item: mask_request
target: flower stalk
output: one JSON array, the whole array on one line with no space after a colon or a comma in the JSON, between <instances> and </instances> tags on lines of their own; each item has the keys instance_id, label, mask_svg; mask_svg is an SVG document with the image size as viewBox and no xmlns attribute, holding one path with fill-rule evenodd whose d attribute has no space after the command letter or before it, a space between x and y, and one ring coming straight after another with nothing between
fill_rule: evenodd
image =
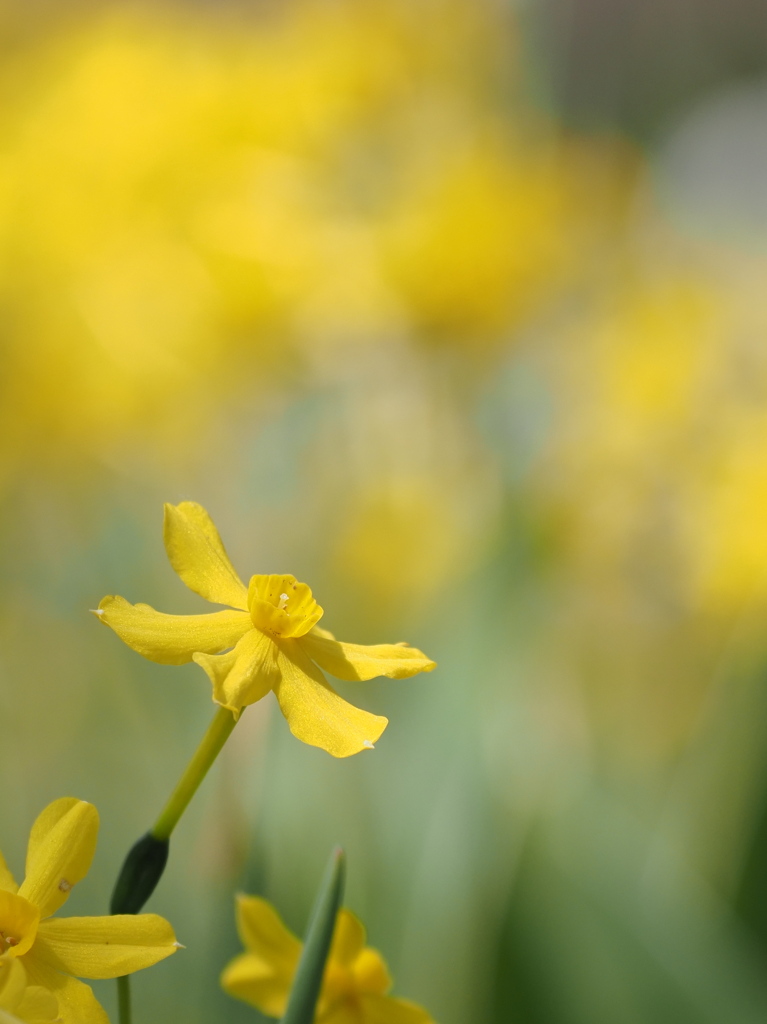
<instances>
[{"instance_id":1,"label":"flower stalk","mask_svg":"<svg viewBox=\"0 0 767 1024\"><path fill-rule=\"evenodd\" d=\"M150 835L156 840L167 842L188 805L235 727L237 719L231 711L223 707L219 707L198 748L163 810L151 830Z\"/></svg>"},{"instance_id":2,"label":"flower stalk","mask_svg":"<svg viewBox=\"0 0 767 1024\"><path fill-rule=\"evenodd\" d=\"M187 767L152 829L136 842L126 857L114 887L110 907L111 914L138 914L155 889L163 874L167 863L170 837L183 814L236 725L237 719L231 711L220 706ZM117 978L119 1019L120 1024L132 1024L130 979L126 976Z\"/></svg>"}]
</instances>

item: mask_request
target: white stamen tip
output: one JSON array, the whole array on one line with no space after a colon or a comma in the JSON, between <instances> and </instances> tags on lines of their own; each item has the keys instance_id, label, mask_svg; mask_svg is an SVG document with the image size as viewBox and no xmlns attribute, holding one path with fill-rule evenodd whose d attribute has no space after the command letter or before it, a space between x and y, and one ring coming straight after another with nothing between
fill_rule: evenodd
<instances>
[{"instance_id":1,"label":"white stamen tip","mask_svg":"<svg viewBox=\"0 0 767 1024\"><path fill-rule=\"evenodd\" d=\"M363 746L366 748L371 749L375 749L374 745L371 741L366 739L367 740L363 740Z\"/></svg>"},{"instance_id":2,"label":"white stamen tip","mask_svg":"<svg viewBox=\"0 0 767 1024\"><path fill-rule=\"evenodd\" d=\"M285 601L289 600L289 595L283 592L280 596L280 600Z\"/></svg>"}]
</instances>

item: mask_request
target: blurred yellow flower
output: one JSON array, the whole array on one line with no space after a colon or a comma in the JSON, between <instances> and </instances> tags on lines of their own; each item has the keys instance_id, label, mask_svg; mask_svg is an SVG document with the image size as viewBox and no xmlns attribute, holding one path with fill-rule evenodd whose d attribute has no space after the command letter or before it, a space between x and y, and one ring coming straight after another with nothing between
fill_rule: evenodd
<instances>
[{"instance_id":1,"label":"blurred yellow flower","mask_svg":"<svg viewBox=\"0 0 767 1024\"><path fill-rule=\"evenodd\" d=\"M57 1000L51 993L39 986L28 986L26 973L20 960L5 953L0 958L0 1024L55 1024L59 1020Z\"/></svg>"},{"instance_id":2,"label":"blurred yellow flower","mask_svg":"<svg viewBox=\"0 0 767 1024\"><path fill-rule=\"evenodd\" d=\"M377 951L365 945L366 937L363 924L344 907L339 912L317 1007L316 1024L429 1024L433 1020L426 1011L411 1002L386 995L392 984L385 962ZM222 974L221 984L229 994L250 1004L269 1017L283 1017L302 945L286 927L273 907L266 901L258 897L239 895L237 899L237 928L247 951L231 961Z\"/></svg>"},{"instance_id":3,"label":"blurred yellow flower","mask_svg":"<svg viewBox=\"0 0 767 1024\"><path fill-rule=\"evenodd\" d=\"M144 604L132 605L120 596L106 596L96 613L121 639L143 656L163 664L182 664L194 660L210 677L215 702L237 714L273 690L293 734L307 744L318 746L340 758L371 748L388 724L387 719L361 710L344 701L325 681L321 668L344 681L363 681L379 676L405 678L436 667L422 652L403 643L366 646L342 643L316 625L323 613L308 587L290 575L254 575L247 589L231 564L217 530L206 510L194 502L183 502L177 506L165 505L164 541L170 563L187 587L211 602L230 605L228 610L199 615L178 616L161 613Z\"/></svg>"},{"instance_id":4,"label":"blurred yellow flower","mask_svg":"<svg viewBox=\"0 0 767 1024\"><path fill-rule=\"evenodd\" d=\"M28 1018L40 1024L49 1019L50 1000L58 1000L58 1016L54 1018L62 1024L108 1024L108 1018L89 986L72 976L100 979L119 977L150 966L172 954L179 948L169 922L154 914L89 917L62 919L51 917L66 900L73 887L87 874L95 850L99 821L95 806L74 798L62 798L53 802L39 815L31 831L26 862L26 878L19 888L0 854L0 952L6 958L20 960L32 987L20 995L14 1012L24 1020L25 1006L32 1004L40 1015ZM0 1006L14 1003L23 979L14 966L0 982ZM53 994L49 1000L38 990L38 986Z\"/></svg>"}]
</instances>

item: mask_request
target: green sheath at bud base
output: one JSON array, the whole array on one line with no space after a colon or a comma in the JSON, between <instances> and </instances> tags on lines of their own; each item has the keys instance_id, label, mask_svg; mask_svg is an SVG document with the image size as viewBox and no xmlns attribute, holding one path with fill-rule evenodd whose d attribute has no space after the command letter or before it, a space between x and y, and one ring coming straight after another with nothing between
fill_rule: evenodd
<instances>
[{"instance_id":1,"label":"green sheath at bud base","mask_svg":"<svg viewBox=\"0 0 767 1024\"><path fill-rule=\"evenodd\" d=\"M169 849L169 840L157 838L150 832L137 841L128 853L116 883L112 896L110 907L110 914L138 914L153 892L163 873L167 862Z\"/></svg>"}]
</instances>

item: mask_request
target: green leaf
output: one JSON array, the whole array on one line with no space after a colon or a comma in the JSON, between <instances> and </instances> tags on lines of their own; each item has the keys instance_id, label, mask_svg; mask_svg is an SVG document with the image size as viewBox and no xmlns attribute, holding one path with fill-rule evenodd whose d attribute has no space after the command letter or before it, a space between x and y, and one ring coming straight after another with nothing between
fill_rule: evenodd
<instances>
[{"instance_id":1,"label":"green leaf","mask_svg":"<svg viewBox=\"0 0 767 1024\"><path fill-rule=\"evenodd\" d=\"M337 915L342 900L345 876L345 860L343 850L335 848L318 893L291 991L286 1013L281 1024L313 1024L325 966L329 953Z\"/></svg>"}]
</instances>

